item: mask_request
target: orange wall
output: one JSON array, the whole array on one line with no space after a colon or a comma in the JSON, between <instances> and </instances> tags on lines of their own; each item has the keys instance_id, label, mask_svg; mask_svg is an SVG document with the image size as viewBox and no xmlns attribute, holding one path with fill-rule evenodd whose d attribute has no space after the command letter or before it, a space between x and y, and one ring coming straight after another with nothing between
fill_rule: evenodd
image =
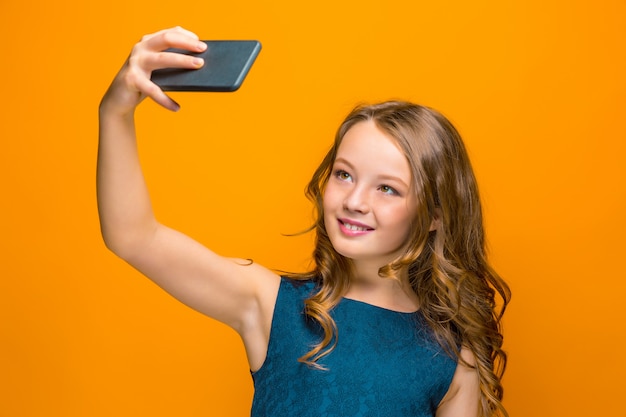
<instances>
[{"instance_id":1,"label":"orange wall","mask_svg":"<svg viewBox=\"0 0 626 417\"><path fill-rule=\"evenodd\" d=\"M94 183L98 101L134 42L143 34L179 23L206 38L258 38L265 47L241 90L234 94L175 94L183 110L173 115L149 102L137 114L143 159L157 211L163 221L186 232L225 255L248 256L267 266L291 270L305 268L311 238L281 236L308 226L311 208L301 194L307 179L328 146L337 123L356 102L398 97L434 106L450 116L465 137L482 187L493 262L511 285L515 296L505 321L506 347L510 355L505 402L512 416L621 416L621 384L626 368L622 357L625 275L623 266L626 201L626 135L624 131L626 88L626 5L622 0L580 1L397 1L330 1L302 2L120 1L92 2L3 0L0 4L0 38L2 42L0 136L0 176L3 185L0 212L0 417L42 416L247 416L252 392L243 351L235 333L173 301L106 250L100 239L96 214Z\"/></svg>"}]
</instances>

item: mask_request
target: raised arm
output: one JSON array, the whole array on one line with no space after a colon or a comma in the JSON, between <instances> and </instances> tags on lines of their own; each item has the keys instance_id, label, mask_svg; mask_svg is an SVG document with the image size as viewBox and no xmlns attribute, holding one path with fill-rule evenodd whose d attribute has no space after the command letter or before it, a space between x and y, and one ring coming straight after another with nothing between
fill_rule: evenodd
<instances>
[{"instance_id":1,"label":"raised arm","mask_svg":"<svg viewBox=\"0 0 626 417\"><path fill-rule=\"evenodd\" d=\"M130 56L111 84L100 105L99 114L100 119L97 178L97 196L102 234L107 247L179 300L193 308L232 327L241 334L247 349L251 367L256 369L264 359L279 278L276 274L256 264L249 265L246 261L223 258L192 239L161 224L155 218L139 161L135 134L134 113L140 102L148 96L168 110L178 110L178 105L150 80L152 70L165 67L198 68L204 64L189 55L162 52L171 47L200 52L205 46L196 35L181 28L173 28L146 36L134 47Z\"/></svg>"}]
</instances>

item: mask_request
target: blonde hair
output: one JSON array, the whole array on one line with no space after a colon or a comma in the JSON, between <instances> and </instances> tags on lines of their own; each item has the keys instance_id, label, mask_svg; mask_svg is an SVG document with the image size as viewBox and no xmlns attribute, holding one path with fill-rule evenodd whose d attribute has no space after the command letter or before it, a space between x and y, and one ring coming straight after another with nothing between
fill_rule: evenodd
<instances>
[{"instance_id":1,"label":"blonde hair","mask_svg":"<svg viewBox=\"0 0 626 417\"><path fill-rule=\"evenodd\" d=\"M316 280L320 290L305 301L306 314L320 324L324 331L323 339L299 360L312 366L322 368L315 362L331 352L336 342L337 328L329 312L337 305L348 289L352 272L351 261L334 251L324 226L323 195L340 144L347 131L358 122L373 120L377 127L394 139L407 158L411 168L418 205L406 252L379 270L381 277L395 278L400 271L408 270L410 283L420 302L420 311L443 349L462 363L468 365L460 356L460 346L466 347L473 353L480 382L482 415L487 416L508 415L502 404L503 389L501 381L508 358L502 348L501 318L510 299L510 291L507 285L487 262L481 205L476 180L465 148L459 133L443 115L430 108L406 102L391 101L355 108L346 118L337 131L335 142L314 174L305 192L315 205L317 218L312 228L316 233L316 243L313 255L314 269L294 278ZM497 309L495 293L501 297L501 307ZM437 220L435 230L430 231L433 219Z\"/></svg>"}]
</instances>

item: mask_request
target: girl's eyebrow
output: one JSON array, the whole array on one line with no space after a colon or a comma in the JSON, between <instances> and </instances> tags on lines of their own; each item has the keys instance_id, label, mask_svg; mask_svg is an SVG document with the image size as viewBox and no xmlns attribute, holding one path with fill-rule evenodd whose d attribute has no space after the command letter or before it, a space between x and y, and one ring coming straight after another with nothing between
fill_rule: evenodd
<instances>
[{"instance_id":1,"label":"girl's eyebrow","mask_svg":"<svg viewBox=\"0 0 626 417\"><path fill-rule=\"evenodd\" d=\"M405 187L409 188L409 184L406 183L401 177L389 174L382 174L377 176L378 179L388 181L394 181L399 183ZM347 165L351 170L355 170L355 167L349 161L342 157L338 157L336 158L335 159L334 164L339 163L341 163Z\"/></svg>"},{"instance_id":2,"label":"girl's eyebrow","mask_svg":"<svg viewBox=\"0 0 626 417\"><path fill-rule=\"evenodd\" d=\"M337 162L345 164L352 169L355 167L350 163L350 162L345 159L341 157L336 157L334 161L334 164L339 163Z\"/></svg>"}]
</instances>

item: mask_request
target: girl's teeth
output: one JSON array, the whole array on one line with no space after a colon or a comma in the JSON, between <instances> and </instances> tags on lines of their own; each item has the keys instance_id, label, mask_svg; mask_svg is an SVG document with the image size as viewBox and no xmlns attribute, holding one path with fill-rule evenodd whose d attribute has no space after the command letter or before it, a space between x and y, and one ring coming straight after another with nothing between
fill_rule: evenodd
<instances>
[{"instance_id":1,"label":"girl's teeth","mask_svg":"<svg viewBox=\"0 0 626 417\"><path fill-rule=\"evenodd\" d=\"M353 231L363 231L367 230L366 228L357 226L356 225L346 224L345 223L345 227L350 230Z\"/></svg>"}]
</instances>

